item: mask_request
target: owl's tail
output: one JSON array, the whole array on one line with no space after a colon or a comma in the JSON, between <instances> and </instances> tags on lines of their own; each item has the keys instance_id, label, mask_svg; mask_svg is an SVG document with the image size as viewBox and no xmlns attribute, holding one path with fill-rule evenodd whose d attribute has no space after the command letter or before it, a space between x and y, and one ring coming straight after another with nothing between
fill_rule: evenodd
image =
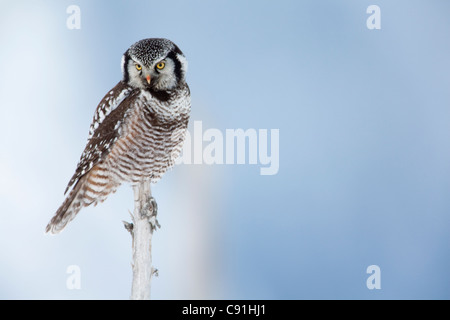
<instances>
[{"instance_id":1,"label":"owl's tail","mask_svg":"<svg viewBox=\"0 0 450 320\"><path fill-rule=\"evenodd\" d=\"M103 202L111 192L115 192L118 186L119 185L108 183L100 188L96 185L95 181L98 176L94 170L84 176L77 182L55 214L49 223L46 228L46 233L56 234L62 231L69 222L73 220L81 209L92 204L96 205L99 202Z\"/></svg>"}]
</instances>

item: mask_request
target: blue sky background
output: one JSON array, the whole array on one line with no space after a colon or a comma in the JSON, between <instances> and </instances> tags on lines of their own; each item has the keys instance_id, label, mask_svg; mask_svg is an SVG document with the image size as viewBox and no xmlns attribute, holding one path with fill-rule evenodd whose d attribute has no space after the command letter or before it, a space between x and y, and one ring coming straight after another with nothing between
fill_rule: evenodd
<instances>
[{"instance_id":1,"label":"blue sky background","mask_svg":"<svg viewBox=\"0 0 450 320\"><path fill-rule=\"evenodd\" d=\"M162 299L450 299L450 89L450 3L444 0L422 1L172 1L22 1L1 1L0 26L0 88L2 119L0 130L0 299L128 299L131 286L131 238L122 225L133 205L131 187L124 185L103 204L83 210L64 232L56 236L43 235L45 226L63 200L63 192L84 147L94 110L101 98L121 79L120 57L132 43L147 37L166 37L176 42L189 60L188 80L192 96L192 121L201 119L204 129L280 129L280 167L277 176L260 176L259 165L178 165L151 189L159 204L161 229L154 234L153 257L160 276L153 281L152 298ZM375 264L381 268L381 290L366 289L366 267ZM366 8L373 3L381 7L381 30L368 30ZM81 30L68 30L66 7L74 4L81 8ZM67 289L67 266L78 265L81 271L81 290Z\"/></svg>"}]
</instances>

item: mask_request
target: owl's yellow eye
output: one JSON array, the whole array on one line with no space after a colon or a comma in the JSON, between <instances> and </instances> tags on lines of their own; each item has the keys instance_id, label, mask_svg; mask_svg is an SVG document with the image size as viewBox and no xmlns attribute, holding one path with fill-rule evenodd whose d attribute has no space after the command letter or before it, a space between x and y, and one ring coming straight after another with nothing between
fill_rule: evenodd
<instances>
[{"instance_id":1,"label":"owl's yellow eye","mask_svg":"<svg viewBox=\"0 0 450 320\"><path fill-rule=\"evenodd\" d=\"M135 64L136 69L139 71L141 71L142 70L142 66L138 64Z\"/></svg>"},{"instance_id":2,"label":"owl's yellow eye","mask_svg":"<svg viewBox=\"0 0 450 320\"><path fill-rule=\"evenodd\" d=\"M156 67L158 70L162 70L165 66L165 63L163 62L159 62L156 66Z\"/></svg>"}]
</instances>

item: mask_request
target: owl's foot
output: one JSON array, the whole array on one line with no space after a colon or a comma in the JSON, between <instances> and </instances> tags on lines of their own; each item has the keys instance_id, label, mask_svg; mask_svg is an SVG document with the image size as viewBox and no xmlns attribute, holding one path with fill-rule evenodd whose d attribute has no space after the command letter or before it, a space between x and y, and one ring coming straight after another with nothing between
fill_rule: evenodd
<instances>
[{"instance_id":1,"label":"owl's foot","mask_svg":"<svg viewBox=\"0 0 450 320\"><path fill-rule=\"evenodd\" d=\"M146 205L143 211L144 214L148 217L150 225L151 225L152 231L155 231L156 229L161 227L156 217L158 209L156 201L153 196L148 199L148 200Z\"/></svg>"}]
</instances>

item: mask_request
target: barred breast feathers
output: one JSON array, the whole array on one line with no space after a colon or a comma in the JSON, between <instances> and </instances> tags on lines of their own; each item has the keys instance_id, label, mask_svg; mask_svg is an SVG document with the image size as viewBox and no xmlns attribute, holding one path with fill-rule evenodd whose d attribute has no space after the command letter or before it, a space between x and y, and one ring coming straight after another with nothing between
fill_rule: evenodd
<instances>
[{"instance_id":1,"label":"barred breast feathers","mask_svg":"<svg viewBox=\"0 0 450 320\"><path fill-rule=\"evenodd\" d=\"M174 165L176 158L180 155L188 123L190 108L189 94L171 95L170 101L161 101L143 89L135 100L136 106L129 113L127 122L111 153L107 156L106 164L115 180L134 184L146 179L150 179L154 182L158 181L165 172Z\"/></svg>"}]
</instances>

